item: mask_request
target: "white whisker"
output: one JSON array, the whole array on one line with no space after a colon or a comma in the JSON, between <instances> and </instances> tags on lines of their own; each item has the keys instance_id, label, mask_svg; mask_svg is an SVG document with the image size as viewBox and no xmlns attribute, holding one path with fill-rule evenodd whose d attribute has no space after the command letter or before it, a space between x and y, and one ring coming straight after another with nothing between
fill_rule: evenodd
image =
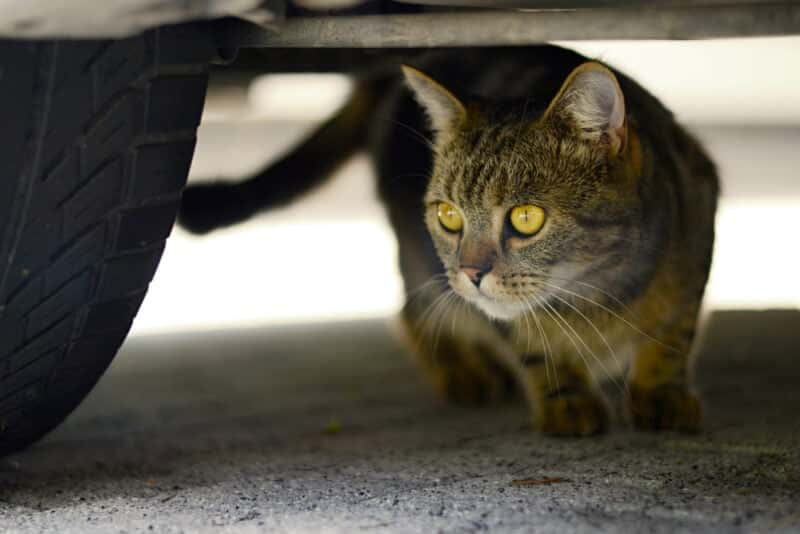
<instances>
[{"instance_id":1,"label":"white whisker","mask_svg":"<svg viewBox=\"0 0 800 534\"><path fill-rule=\"evenodd\" d=\"M534 319L543 337L543 339L546 343L545 347L546 351L550 352L550 358L556 384L556 390L560 390L560 385L558 377L557 364L555 360L553 351L545 330L541 324L539 319L532 307L531 308ZM546 309L543 308L542 303L538 298L532 297L539 308L549 314ZM549 387L549 380L548 385Z\"/></svg>"},{"instance_id":2,"label":"white whisker","mask_svg":"<svg viewBox=\"0 0 800 534\"><path fill-rule=\"evenodd\" d=\"M454 291L451 290L447 295L447 298L443 301L442 310L440 314L439 319L435 331L433 347L433 353L438 355L438 343L442 325L446 318L449 304L452 298L458 298Z\"/></svg>"},{"instance_id":3,"label":"white whisker","mask_svg":"<svg viewBox=\"0 0 800 534\"><path fill-rule=\"evenodd\" d=\"M567 306L585 320L598 336L606 347L614 361L621 376L624 371L616 354L604 335L588 317L576 307L563 298L551 293L552 296ZM623 380L623 388L625 393L628 394L628 389L627 385ZM605 367L595 355L595 357L605 370Z\"/></svg>"},{"instance_id":4,"label":"white whisker","mask_svg":"<svg viewBox=\"0 0 800 534\"><path fill-rule=\"evenodd\" d=\"M555 362L553 358L553 355L551 347L545 331L534 309L532 304L523 299L521 300L531 312L533 318L539 332L544 350L545 350L545 370L548 386L551 390L550 368L548 367L552 364L556 382L556 388L559 387Z\"/></svg>"},{"instance_id":5,"label":"white whisker","mask_svg":"<svg viewBox=\"0 0 800 534\"><path fill-rule=\"evenodd\" d=\"M439 304L452 290L446 289L434 299L428 305L424 312L420 316L417 320L415 327L417 333L421 333L428 321L429 317L438 306Z\"/></svg>"},{"instance_id":6,"label":"white whisker","mask_svg":"<svg viewBox=\"0 0 800 534\"><path fill-rule=\"evenodd\" d=\"M589 298L551 283L541 281L541 283L573 296L598 307L609 313L640 334L664 347L677 352L676 348L667 344L648 334L613 310L610 308Z\"/></svg>"},{"instance_id":7,"label":"white whisker","mask_svg":"<svg viewBox=\"0 0 800 534\"><path fill-rule=\"evenodd\" d=\"M624 391L624 389L609 371L602 361L583 339L571 324L554 307L546 302L542 304L551 311L572 333L575 337L601 367L607 378L611 381L622 391ZM570 335L569 337L573 344L589 370L591 368L582 350L580 350ZM567 333L562 326L562 330L566 335Z\"/></svg>"}]
</instances>

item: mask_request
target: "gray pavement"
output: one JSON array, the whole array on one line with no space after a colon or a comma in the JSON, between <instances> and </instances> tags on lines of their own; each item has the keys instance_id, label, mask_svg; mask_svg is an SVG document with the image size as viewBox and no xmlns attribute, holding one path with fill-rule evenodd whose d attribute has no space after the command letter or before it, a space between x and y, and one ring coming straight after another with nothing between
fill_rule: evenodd
<instances>
[{"instance_id":1,"label":"gray pavement","mask_svg":"<svg viewBox=\"0 0 800 534\"><path fill-rule=\"evenodd\" d=\"M697 436L644 434L628 430L620 419L608 435L589 439L552 439L530 433L525 410L519 402L481 408L454 408L435 399L390 333L387 323L376 321L132 338L88 399L64 425L30 450L0 461L0 531L5 532L390 532L560 532L564 531L669 532L800 532L800 364L797 347L800 312L720 312L713 317L698 366L698 377L707 407L707 429Z\"/></svg>"}]
</instances>

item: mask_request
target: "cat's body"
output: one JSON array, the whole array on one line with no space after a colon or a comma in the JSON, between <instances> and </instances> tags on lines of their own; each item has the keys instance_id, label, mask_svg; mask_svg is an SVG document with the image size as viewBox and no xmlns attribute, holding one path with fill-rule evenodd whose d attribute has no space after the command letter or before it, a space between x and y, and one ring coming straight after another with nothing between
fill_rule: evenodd
<instances>
[{"instance_id":1,"label":"cat's body","mask_svg":"<svg viewBox=\"0 0 800 534\"><path fill-rule=\"evenodd\" d=\"M668 110L634 82L568 50L543 47L433 51L421 57L405 75L417 101L398 78L374 83L303 147L245 186L216 186L189 192L182 219L197 230L228 223L308 189L353 149L368 144L377 170L379 190L398 238L401 268L409 296L404 312L409 337L430 377L446 396L459 400L481 400L504 395L511 375L532 403L538 428L554 434L591 434L605 427L606 408L594 382L628 373L627 389L635 425L647 428L695 429L700 419L699 403L690 390L689 355L711 257L717 189L715 168L696 142L676 124ZM275 168L293 172L289 194L276 192L285 186ZM310 152L320 155L304 170ZM338 154L324 150L338 142ZM223 203L225 190L237 192ZM212 206L226 204L224 215Z\"/></svg>"}]
</instances>

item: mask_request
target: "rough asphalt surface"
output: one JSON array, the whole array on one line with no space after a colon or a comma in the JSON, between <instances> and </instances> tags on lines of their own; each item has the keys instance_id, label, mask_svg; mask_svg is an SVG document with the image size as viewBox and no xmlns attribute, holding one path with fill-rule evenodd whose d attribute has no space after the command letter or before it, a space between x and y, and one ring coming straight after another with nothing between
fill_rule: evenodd
<instances>
[{"instance_id":1,"label":"rough asphalt surface","mask_svg":"<svg viewBox=\"0 0 800 534\"><path fill-rule=\"evenodd\" d=\"M799 532L800 524L800 312L728 312L714 315L699 362L698 379L707 407L707 429L699 435L649 434L630 431L620 418L607 436L589 439L550 439L530 433L520 402L476 409L447 406L433 397L382 322L367 322L131 339L94 392L66 424L28 451L0 460L0 532L379 532L561 532L565 531L668 532Z\"/></svg>"}]
</instances>

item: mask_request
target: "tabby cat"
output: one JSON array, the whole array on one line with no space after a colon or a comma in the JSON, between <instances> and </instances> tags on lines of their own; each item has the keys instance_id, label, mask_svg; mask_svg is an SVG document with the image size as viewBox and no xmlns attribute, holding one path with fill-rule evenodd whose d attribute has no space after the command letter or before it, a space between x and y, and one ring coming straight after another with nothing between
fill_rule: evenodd
<instances>
[{"instance_id":1,"label":"tabby cat","mask_svg":"<svg viewBox=\"0 0 800 534\"><path fill-rule=\"evenodd\" d=\"M362 81L345 107L291 153L256 176L237 184L216 183L187 189L179 221L197 233L241 221L260 210L288 202L320 182L351 154L364 147L370 149L379 179L379 191L398 239L400 262L408 297L402 314L409 339L434 385L445 397L470 403L500 398L518 387L530 404L536 429L554 435L589 435L602 431L608 424L608 407L599 387L600 381L622 379L632 423L641 429L695 431L701 420L701 405L691 385L690 355L700 306L710 266L718 185L715 167L701 147L651 94L621 73L571 51L552 46L428 51L393 76Z\"/></svg>"}]
</instances>

